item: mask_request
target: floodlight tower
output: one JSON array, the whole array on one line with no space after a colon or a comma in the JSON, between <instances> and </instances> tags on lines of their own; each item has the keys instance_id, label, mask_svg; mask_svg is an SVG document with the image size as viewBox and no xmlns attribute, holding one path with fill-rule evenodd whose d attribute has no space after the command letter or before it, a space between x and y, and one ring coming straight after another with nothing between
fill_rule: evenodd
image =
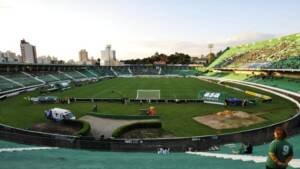
<instances>
[{"instance_id":1,"label":"floodlight tower","mask_svg":"<svg viewBox=\"0 0 300 169\"><path fill-rule=\"evenodd\" d=\"M208 45L209 50L210 48L210 53L212 53L212 49L214 46L215 45L211 43L209 44Z\"/></svg>"}]
</instances>

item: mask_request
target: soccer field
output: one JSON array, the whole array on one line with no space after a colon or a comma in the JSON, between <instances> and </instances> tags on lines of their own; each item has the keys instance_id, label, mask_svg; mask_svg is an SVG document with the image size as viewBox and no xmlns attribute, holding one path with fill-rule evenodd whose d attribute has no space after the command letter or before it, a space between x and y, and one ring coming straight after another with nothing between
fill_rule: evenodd
<instances>
[{"instance_id":1,"label":"soccer field","mask_svg":"<svg viewBox=\"0 0 300 169\"><path fill-rule=\"evenodd\" d=\"M273 98L273 102L268 104L259 102L256 106L242 107L224 107L224 106L199 103L175 104L177 103L143 103L145 104L130 103L126 105L119 103L98 103L98 113L132 115L136 115L140 114L140 109L145 109L151 106L155 106L162 123L163 130L170 135L175 136L190 136L212 134L229 132L243 130L268 125L288 118L296 113L294 104L277 96L271 94L267 94ZM207 91L222 92L232 97L253 99L243 93L215 84L193 78L115 78L106 80L80 87L75 87L69 90L61 92L55 92L48 95L63 97L72 97L118 98L123 97L136 98L136 91L140 89L156 90L160 90L162 99L184 99L197 99L199 91ZM0 123L2 123L17 127L28 128L37 123L45 122L44 110L56 107L65 108L71 110L78 117L84 116L87 112L91 112L93 107L94 103L74 103L69 105L65 104L32 104L25 100L24 97L31 96L39 96L41 93L35 92L26 93L4 100L0 102ZM216 130L195 121L192 117L215 113L226 110L240 110L252 114L258 114L267 121L238 129ZM259 93L266 94L266 92L258 91Z\"/></svg>"},{"instance_id":2,"label":"soccer field","mask_svg":"<svg viewBox=\"0 0 300 169\"><path fill-rule=\"evenodd\" d=\"M195 99L198 97L199 91L207 91L224 92L229 93L237 97L244 95L239 92L229 89L194 78L163 78L165 77L157 78L118 78L107 80L94 84L87 86L81 87L66 91L62 93L58 93L55 95L62 96L84 97L105 98L109 97L114 98L126 97L131 98L136 98L137 90L145 89L148 90L160 90L160 94L162 99Z\"/></svg>"}]
</instances>

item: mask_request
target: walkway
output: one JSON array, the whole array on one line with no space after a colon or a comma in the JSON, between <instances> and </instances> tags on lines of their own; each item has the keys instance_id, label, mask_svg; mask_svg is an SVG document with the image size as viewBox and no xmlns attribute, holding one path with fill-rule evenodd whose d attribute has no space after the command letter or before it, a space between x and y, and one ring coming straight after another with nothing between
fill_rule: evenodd
<instances>
[{"instance_id":1,"label":"walkway","mask_svg":"<svg viewBox=\"0 0 300 169\"><path fill-rule=\"evenodd\" d=\"M106 138L112 137L112 134L114 130L122 126L138 122L143 121L154 121L152 120L124 120L116 119L104 118L87 115L80 118L80 120L83 120L89 122L91 126L91 131L92 135L96 138L101 138L102 135Z\"/></svg>"}]
</instances>

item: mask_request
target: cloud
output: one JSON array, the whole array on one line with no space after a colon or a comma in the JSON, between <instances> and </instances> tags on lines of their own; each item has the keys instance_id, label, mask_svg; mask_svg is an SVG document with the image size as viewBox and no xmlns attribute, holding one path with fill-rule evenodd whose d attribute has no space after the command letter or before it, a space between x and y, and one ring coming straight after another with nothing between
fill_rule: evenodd
<instances>
[{"instance_id":1,"label":"cloud","mask_svg":"<svg viewBox=\"0 0 300 169\"><path fill-rule=\"evenodd\" d=\"M148 57L156 52L168 54L179 52L186 53L192 56L199 56L202 54L206 55L209 51L208 47L208 43L199 42L191 41L139 41L137 42L132 42L132 47L131 45L132 50L135 49L135 51L130 51L126 52L132 57L129 58L135 58L136 54L139 54L139 57ZM264 33L250 32L246 32L230 37L226 39L222 39L212 42L214 46L213 52L217 52L220 50L224 49L229 46L234 46L264 40L275 38L277 35L270 34Z\"/></svg>"},{"instance_id":2,"label":"cloud","mask_svg":"<svg viewBox=\"0 0 300 169\"><path fill-rule=\"evenodd\" d=\"M132 42L130 46L127 48L131 50L129 51L125 54L130 56L130 58L135 58L135 56L137 56L141 58L144 57L148 57L152 55L156 52L168 54L174 53L176 52L187 53L193 56L199 56L205 51L201 51L208 45L190 41L139 41L135 42ZM140 54L138 55L135 54Z\"/></svg>"},{"instance_id":3,"label":"cloud","mask_svg":"<svg viewBox=\"0 0 300 169\"><path fill-rule=\"evenodd\" d=\"M272 34L263 33L253 32L247 32L245 33L241 33L237 35L236 35L224 40L224 41L219 42L216 44L223 44L231 46L245 44L254 42L259 41L271 39L276 37L276 35Z\"/></svg>"},{"instance_id":4,"label":"cloud","mask_svg":"<svg viewBox=\"0 0 300 169\"><path fill-rule=\"evenodd\" d=\"M0 0L0 9L8 8L12 8L12 7L11 3L7 0Z\"/></svg>"}]
</instances>

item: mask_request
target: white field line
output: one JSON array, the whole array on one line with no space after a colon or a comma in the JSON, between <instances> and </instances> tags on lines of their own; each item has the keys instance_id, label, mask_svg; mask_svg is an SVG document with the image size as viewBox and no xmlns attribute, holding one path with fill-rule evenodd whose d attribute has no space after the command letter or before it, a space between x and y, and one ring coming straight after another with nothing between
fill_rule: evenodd
<instances>
[{"instance_id":1,"label":"white field line","mask_svg":"<svg viewBox=\"0 0 300 169\"><path fill-rule=\"evenodd\" d=\"M256 163L265 163L267 159L267 157L265 156L261 156L245 155L227 154L214 153L204 152L185 152L188 154L203 156L208 157L212 157L225 159L234 160L248 161L252 161ZM290 166L294 168L300 168L300 159L294 159L289 163L289 167Z\"/></svg>"}]
</instances>

